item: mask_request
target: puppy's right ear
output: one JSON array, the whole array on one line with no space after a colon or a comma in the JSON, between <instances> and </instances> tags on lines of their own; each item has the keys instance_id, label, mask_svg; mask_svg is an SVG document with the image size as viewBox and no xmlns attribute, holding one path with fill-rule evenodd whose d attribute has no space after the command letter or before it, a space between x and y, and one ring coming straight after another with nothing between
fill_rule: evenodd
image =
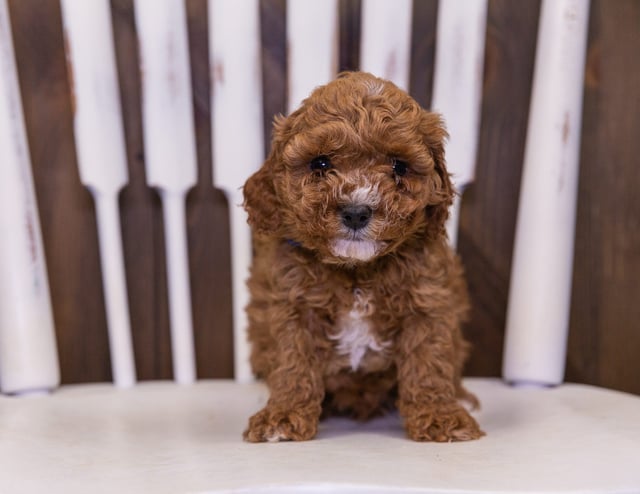
<instances>
[{"instance_id":1,"label":"puppy's right ear","mask_svg":"<svg viewBox=\"0 0 640 494\"><path fill-rule=\"evenodd\" d=\"M276 195L273 180L273 155L270 155L260 169L247 180L243 188L244 201L243 205L248 214L248 221L255 233L266 235L273 234L279 229L280 219L279 209L280 205Z\"/></svg>"}]
</instances>

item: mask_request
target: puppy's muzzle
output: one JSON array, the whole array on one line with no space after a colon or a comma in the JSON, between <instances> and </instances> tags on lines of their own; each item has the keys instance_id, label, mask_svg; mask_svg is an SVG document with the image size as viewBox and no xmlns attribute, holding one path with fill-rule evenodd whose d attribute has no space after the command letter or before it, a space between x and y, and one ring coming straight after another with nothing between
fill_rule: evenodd
<instances>
[{"instance_id":1,"label":"puppy's muzzle","mask_svg":"<svg viewBox=\"0 0 640 494\"><path fill-rule=\"evenodd\" d=\"M372 215L372 210L369 206L363 205L350 205L340 208L340 214L343 225L352 230L356 231L366 227L370 220Z\"/></svg>"}]
</instances>

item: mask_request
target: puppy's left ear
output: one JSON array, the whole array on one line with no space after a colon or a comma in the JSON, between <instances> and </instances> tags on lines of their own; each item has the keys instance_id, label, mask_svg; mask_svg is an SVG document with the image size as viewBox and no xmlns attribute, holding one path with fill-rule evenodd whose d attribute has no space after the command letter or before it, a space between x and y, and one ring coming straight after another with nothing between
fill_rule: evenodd
<instances>
[{"instance_id":1,"label":"puppy's left ear","mask_svg":"<svg viewBox=\"0 0 640 494\"><path fill-rule=\"evenodd\" d=\"M442 119L439 114L426 111L422 111L420 129L425 143L434 161L434 171L429 178L430 194L430 200L426 210L428 224L426 233L428 237L434 238L445 233L445 223L449 216L449 209L453 202L455 192L448 172L446 168L444 152L444 143L448 136Z\"/></svg>"},{"instance_id":2,"label":"puppy's left ear","mask_svg":"<svg viewBox=\"0 0 640 494\"><path fill-rule=\"evenodd\" d=\"M280 221L279 202L276 195L273 180L273 174L274 156L272 152L260 169L247 180L243 188L244 201L243 205L248 214L248 221L255 233L265 235L274 234L279 228Z\"/></svg>"}]
</instances>

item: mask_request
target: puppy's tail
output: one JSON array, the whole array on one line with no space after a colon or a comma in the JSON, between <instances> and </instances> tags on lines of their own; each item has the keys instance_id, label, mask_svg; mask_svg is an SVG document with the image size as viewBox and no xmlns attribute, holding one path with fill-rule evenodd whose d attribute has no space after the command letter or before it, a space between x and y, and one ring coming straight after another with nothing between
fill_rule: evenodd
<instances>
[{"instance_id":1,"label":"puppy's tail","mask_svg":"<svg viewBox=\"0 0 640 494\"><path fill-rule=\"evenodd\" d=\"M476 396L472 393L467 390L462 384L458 384L456 391L457 398L467 404L471 411L475 411L480 409L480 402Z\"/></svg>"}]
</instances>

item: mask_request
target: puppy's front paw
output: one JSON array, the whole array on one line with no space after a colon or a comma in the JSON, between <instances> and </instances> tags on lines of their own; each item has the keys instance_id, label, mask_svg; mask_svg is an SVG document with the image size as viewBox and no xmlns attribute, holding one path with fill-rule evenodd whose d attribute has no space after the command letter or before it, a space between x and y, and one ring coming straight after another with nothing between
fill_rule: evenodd
<instances>
[{"instance_id":1,"label":"puppy's front paw","mask_svg":"<svg viewBox=\"0 0 640 494\"><path fill-rule=\"evenodd\" d=\"M478 439L486 434L479 427L475 419L458 403L436 406L414 410L406 417L405 426L408 436L415 441L431 441L440 442L463 441Z\"/></svg>"},{"instance_id":2,"label":"puppy's front paw","mask_svg":"<svg viewBox=\"0 0 640 494\"><path fill-rule=\"evenodd\" d=\"M246 441L255 442L303 441L311 439L317 434L318 418L304 412L280 409L276 409L268 406L250 418L248 427L243 436Z\"/></svg>"}]
</instances>

